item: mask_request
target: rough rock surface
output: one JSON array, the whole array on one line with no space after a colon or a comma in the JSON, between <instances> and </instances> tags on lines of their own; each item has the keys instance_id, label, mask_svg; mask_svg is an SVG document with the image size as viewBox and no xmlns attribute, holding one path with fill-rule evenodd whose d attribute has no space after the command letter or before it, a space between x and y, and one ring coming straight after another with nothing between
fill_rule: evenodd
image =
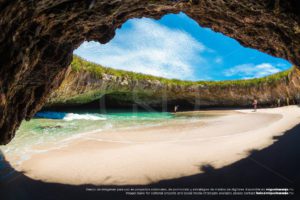
<instances>
[{"instance_id":1,"label":"rough rock surface","mask_svg":"<svg viewBox=\"0 0 300 200\"><path fill-rule=\"evenodd\" d=\"M55 90L61 83L72 57L72 51L76 48L85 40L95 40L105 44L115 35L115 29L121 26L127 19L137 17L148 17L159 18L167 13L176 13L182 11L195 20L201 25L223 33L236 39L246 46L258 49L269 54L287 59L296 65L300 66L300 38L299 1L295 0L183 0L81 0L77 1L67 0L0 0L0 102L0 144L7 144L14 136L16 130L23 119L30 119L45 103L51 91Z\"/></svg>"},{"instance_id":2,"label":"rough rock surface","mask_svg":"<svg viewBox=\"0 0 300 200\"><path fill-rule=\"evenodd\" d=\"M263 81L259 83L251 84L241 84L243 81L239 81L240 84L217 84L206 85L195 82L190 85L182 85L170 82L166 83L159 80L152 79L137 80L125 75L118 77L111 74L103 74L100 78L88 71L78 71L70 70L66 78L63 82L59 89L52 93L46 105L48 107L57 107L78 106L90 103L105 98L104 101L99 101L103 105L108 104L113 107L124 106L128 107L135 106L139 106L147 108L172 109L174 105L179 104L181 108L186 108L217 107L237 107L250 106L256 97L259 102L259 106L275 106L279 98L281 103L287 105L287 97L290 104L295 103L300 103L300 70L294 67L294 70L282 77L272 81Z\"/></svg>"}]
</instances>

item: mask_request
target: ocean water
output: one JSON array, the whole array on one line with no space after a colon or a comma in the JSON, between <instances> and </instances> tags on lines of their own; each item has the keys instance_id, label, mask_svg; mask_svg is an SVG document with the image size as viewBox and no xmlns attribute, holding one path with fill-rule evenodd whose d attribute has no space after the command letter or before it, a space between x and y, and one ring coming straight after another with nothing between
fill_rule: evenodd
<instances>
[{"instance_id":1,"label":"ocean water","mask_svg":"<svg viewBox=\"0 0 300 200\"><path fill-rule=\"evenodd\" d=\"M153 112L143 111L121 110L110 110L104 113L97 110L79 110L81 111L63 112L44 111L37 113L33 119L29 121L24 121L17 132L15 138L7 146L0 146L0 150L6 155L13 155L18 157L16 160L23 161L29 158L32 153L39 153L39 145L43 146L48 145L52 147L59 148L67 143L64 142L75 137L79 137L83 134L93 132L101 134L101 131L110 130L123 129L152 126L158 126L166 124L170 122L176 121L180 122L200 120L207 117L216 116L214 115L206 115L202 113L186 114L179 113L175 114L167 112Z\"/></svg>"}]
</instances>

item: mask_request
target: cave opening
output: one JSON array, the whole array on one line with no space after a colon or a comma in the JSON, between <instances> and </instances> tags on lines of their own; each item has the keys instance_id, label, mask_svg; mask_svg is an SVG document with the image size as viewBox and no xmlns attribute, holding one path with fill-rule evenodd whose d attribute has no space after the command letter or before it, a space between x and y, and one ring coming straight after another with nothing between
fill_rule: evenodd
<instances>
[{"instance_id":1,"label":"cave opening","mask_svg":"<svg viewBox=\"0 0 300 200\"><path fill-rule=\"evenodd\" d=\"M242 46L238 41L208 28L203 28L195 21L184 13L168 14L157 20L148 18L130 19L117 30L114 38L106 44L102 44L93 41L85 42L74 51L75 58L72 67L79 71L82 65L87 65L82 73L84 74L88 71L95 74L100 73L101 79L109 79L111 75L115 80L106 82L116 86L112 89L102 84L98 84L102 91L95 92L89 95L90 91L81 89L85 87L95 90L97 81L93 78L85 79L78 75L75 87L73 83L64 82L64 92L69 93L72 98L50 100L52 107L60 109L64 107L68 109L76 107L81 108L98 108L102 110L106 108L132 108L137 106L146 109L171 111L175 105L180 104L183 110L190 110L211 107L246 107L251 105L243 99L243 104L232 101L227 103L214 102L211 106L209 102L214 100L202 96L203 103L201 106L200 100L202 89L188 89L194 92L199 91L200 95L189 97L180 96L174 99L175 94L168 101L168 89L163 94L160 90L159 86L149 82L150 91L143 85L145 92L141 91L138 80L142 79L147 80L164 78L167 82L181 86L187 84L202 85L206 82L219 81L219 87L227 81L248 79L254 83L260 78L267 77L274 74L279 74L290 69L291 65L288 61L268 55L257 50ZM264 100L261 105L270 106L273 102ZM66 96L62 91L55 96ZM227 100L222 93L220 99ZM92 63L100 65L91 67ZM149 104L154 98L156 102ZM89 87L85 82L91 82ZM213 97L218 99L218 93ZM89 62L80 61L81 58ZM88 94L84 98L82 93ZM155 96L155 91L160 94ZM68 103L59 103L59 101ZM122 84L128 85L124 87Z\"/></svg>"}]
</instances>

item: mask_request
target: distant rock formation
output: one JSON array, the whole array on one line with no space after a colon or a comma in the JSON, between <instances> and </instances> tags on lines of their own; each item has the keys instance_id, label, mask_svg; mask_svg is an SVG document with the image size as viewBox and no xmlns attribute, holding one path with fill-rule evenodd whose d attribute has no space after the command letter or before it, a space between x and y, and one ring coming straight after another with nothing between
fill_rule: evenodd
<instances>
[{"instance_id":1,"label":"distant rock formation","mask_svg":"<svg viewBox=\"0 0 300 200\"><path fill-rule=\"evenodd\" d=\"M143 106L160 107L171 105L181 104L181 106L193 108L206 107L238 107L251 106L253 99L257 98L260 106L274 106L279 98L283 104L290 103L300 103L300 71L295 68L266 77L256 79L233 81L204 81L194 82L188 81L172 80L130 72L105 68L99 65L93 64L76 57L75 58L69 72L59 89L52 93L46 105L49 107L54 106L77 106L93 102L105 96L110 106L131 106L135 104Z\"/></svg>"}]
</instances>

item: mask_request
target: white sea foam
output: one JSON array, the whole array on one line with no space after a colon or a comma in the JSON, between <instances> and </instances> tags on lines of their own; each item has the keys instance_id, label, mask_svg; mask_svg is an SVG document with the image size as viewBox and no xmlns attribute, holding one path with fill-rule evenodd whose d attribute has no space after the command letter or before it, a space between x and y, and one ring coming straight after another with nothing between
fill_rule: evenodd
<instances>
[{"instance_id":1,"label":"white sea foam","mask_svg":"<svg viewBox=\"0 0 300 200\"><path fill-rule=\"evenodd\" d=\"M65 115L63 119L63 120L67 121L78 120L106 120L106 118L104 117L94 115L90 114L79 114L69 113Z\"/></svg>"}]
</instances>

